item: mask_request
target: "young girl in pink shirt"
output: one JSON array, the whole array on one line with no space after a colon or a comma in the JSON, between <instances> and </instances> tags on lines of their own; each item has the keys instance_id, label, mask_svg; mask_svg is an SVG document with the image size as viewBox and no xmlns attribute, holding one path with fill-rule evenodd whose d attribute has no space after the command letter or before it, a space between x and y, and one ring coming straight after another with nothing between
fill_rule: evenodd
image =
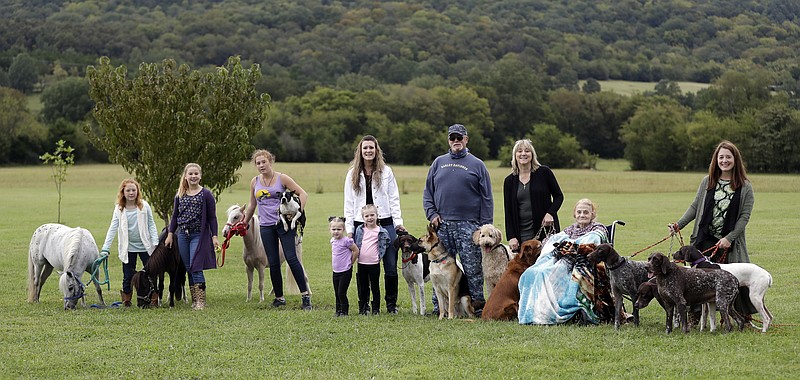
<instances>
[{"instance_id":1,"label":"young girl in pink shirt","mask_svg":"<svg viewBox=\"0 0 800 380\"><path fill-rule=\"evenodd\" d=\"M379 285L380 271L380 261L387 251L391 243L388 232L385 228L377 224L377 208L372 204L367 204L360 209L365 223L357 227L354 236L355 243L359 250L358 261L357 283L359 303L359 314L366 315L370 312L369 298L371 289L372 295L371 310L373 315L379 314L380 306L380 289Z\"/></svg>"}]
</instances>

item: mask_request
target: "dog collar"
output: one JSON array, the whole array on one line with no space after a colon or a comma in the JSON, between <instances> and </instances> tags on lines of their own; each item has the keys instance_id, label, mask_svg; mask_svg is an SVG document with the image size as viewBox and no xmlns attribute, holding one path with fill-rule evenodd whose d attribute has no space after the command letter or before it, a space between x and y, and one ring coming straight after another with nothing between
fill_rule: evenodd
<instances>
[{"instance_id":1,"label":"dog collar","mask_svg":"<svg viewBox=\"0 0 800 380\"><path fill-rule=\"evenodd\" d=\"M691 266L694 267L700 263L708 260L707 259L705 256L704 256L700 256L702 257L696 260L692 261Z\"/></svg>"},{"instance_id":2,"label":"dog collar","mask_svg":"<svg viewBox=\"0 0 800 380\"><path fill-rule=\"evenodd\" d=\"M611 271L618 269L626 262L626 259L622 257L620 257L620 260L619 260L613 265L609 267L606 268Z\"/></svg>"},{"instance_id":3,"label":"dog collar","mask_svg":"<svg viewBox=\"0 0 800 380\"><path fill-rule=\"evenodd\" d=\"M439 259L431 260L431 262L445 264L448 257L446 256L443 257Z\"/></svg>"},{"instance_id":4,"label":"dog collar","mask_svg":"<svg viewBox=\"0 0 800 380\"><path fill-rule=\"evenodd\" d=\"M418 253L414 252L406 259L402 259L402 262L405 263L409 262L410 261L414 260L414 258L418 255L416 254Z\"/></svg>"}]
</instances>

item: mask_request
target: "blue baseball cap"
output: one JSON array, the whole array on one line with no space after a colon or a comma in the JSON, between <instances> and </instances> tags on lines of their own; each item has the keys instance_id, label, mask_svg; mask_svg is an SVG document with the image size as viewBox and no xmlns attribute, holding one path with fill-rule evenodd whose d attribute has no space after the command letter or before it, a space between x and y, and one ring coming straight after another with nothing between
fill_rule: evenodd
<instances>
[{"instance_id":1,"label":"blue baseball cap","mask_svg":"<svg viewBox=\"0 0 800 380\"><path fill-rule=\"evenodd\" d=\"M448 136L452 134L459 134L463 136L467 136L467 131L465 127L461 124L452 124L448 129Z\"/></svg>"}]
</instances>

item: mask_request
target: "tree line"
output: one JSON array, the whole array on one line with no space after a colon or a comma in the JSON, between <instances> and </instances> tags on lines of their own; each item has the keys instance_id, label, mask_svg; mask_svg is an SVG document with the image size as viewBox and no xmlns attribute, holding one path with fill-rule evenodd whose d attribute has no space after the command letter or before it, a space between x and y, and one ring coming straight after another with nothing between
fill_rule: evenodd
<instances>
[{"instance_id":1,"label":"tree line","mask_svg":"<svg viewBox=\"0 0 800 380\"><path fill-rule=\"evenodd\" d=\"M709 147L724 137L764 154L747 158L752 170L796 173L799 164L791 158L798 122L798 20L800 8L795 2L778 0L764 2L544 1L465 1L381 3L362 1L250 1L117 1L9 1L3 11L11 16L0 27L0 129L0 163L32 163L61 138L76 148L77 159L107 161L107 153L90 142L84 131L103 134L94 117L85 72L101 54L126 67L129 77L137 77L142 63L160 63L164 57L187 63L203 72L212 72L232 55L239 56L243 64L259 63L261 75L255 85L258 92L272 95L272 105L252 144L270 148L286 161L347 161L360 134L373 133L381 140L391 163L424 164L446 147L438 143L445 126L458 121L471 127L470 149L478 156L508 161L511 141L531 136L544 163L554 167L592 167L597 158L627 158L636 170L672 170L703 169ZM604 91L596 78L657 81L653 91L629 97ZM714 85L696 94L681 92L677 80L708 82ZM42 110L28 110L25 95L41 89ZM588 79L581 88L578 79Z\"/></svg>"}]
</instances>

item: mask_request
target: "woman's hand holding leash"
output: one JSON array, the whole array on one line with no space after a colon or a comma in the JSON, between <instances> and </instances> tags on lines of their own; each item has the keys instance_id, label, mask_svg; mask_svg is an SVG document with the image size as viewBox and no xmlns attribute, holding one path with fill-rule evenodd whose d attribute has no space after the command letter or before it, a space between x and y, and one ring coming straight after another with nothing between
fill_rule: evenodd
<instances>
[{"instance_id":1,"label":"woman's hand holding leash","mask_svg":"<svg viewBox=\"0 0 800 380\"><path fill-rule=\"evenodd\" d=\"M671 236L680 231L680 229L677 223L671 223L667 225L670 231L670 236Z\"/></svg>"}]
</instances>

